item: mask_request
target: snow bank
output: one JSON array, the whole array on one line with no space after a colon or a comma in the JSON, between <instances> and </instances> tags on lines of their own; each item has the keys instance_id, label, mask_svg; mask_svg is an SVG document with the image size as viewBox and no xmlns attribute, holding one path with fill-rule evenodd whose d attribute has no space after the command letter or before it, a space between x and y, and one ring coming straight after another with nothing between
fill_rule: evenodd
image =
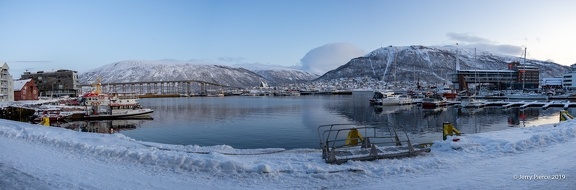
<instances>
[{"instance_id":1,"label":"snow bank","mask_svg":"<svg viewBox=\"0 0 576 190\"><path fill-rule=\"evenodd\" d=\"M79 132L61 128L43 126L4 120L0 120L0 139L8 139L19 142L51 147L62 152L94 158L108 164L135 165L182 173L195 173L209 179L214 177L231 182L241 182L248 179L240 187L251 188L268 183L267 188L298 188L315 187L319 188L334 187L340 188L363 187L374 188L388 182L387 187L407 187L392 183L395 181L404 181L406 176L418 177L433 180L440 180L439 173L456 176L459 174L446 174L446 170L456 170L465 166L485 162L492 159L500 159L512 156L517 157L528 155L536 150L546 150L552 147L575 141L576 135L576 121L566 121L556 126L547 125L523 128L512 128L508 130L466 135L458 137L451 137L446 141L435 141L431 152L420 156L402 159L391 159L366 162L356 162L352 161L339 165L326 164L321 157L321 151L316 149L300 149L288 150L276 148L262 149L238 149L225 145L207 147L172 145L137 141L121 134L103 134ZM213 185L218 186L218 181L207 180ZM454 142L451 138L459 138L459 142ZM198 181L203 184L208 181Z\"/></svg>"}]
</instances>

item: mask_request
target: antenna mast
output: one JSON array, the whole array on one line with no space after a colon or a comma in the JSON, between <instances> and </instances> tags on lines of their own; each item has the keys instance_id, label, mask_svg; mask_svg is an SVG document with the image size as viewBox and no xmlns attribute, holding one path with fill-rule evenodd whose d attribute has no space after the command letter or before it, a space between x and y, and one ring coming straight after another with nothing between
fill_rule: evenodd
<instances>
[{"instance_id":1,"label":"antenna mast","mask_svg":"<svg viewBox=\"0 0 576 190\"><path fill-rule=\"evenodd\" d=\"M524 67L523 67L524 69L522 73L522 81L523 79L522 88L524 91L525 87L525 80L526 64L525 66L526 62L526 53L527 49L525 46L524 57L523 61Z\"/></svg>"}]
</instances>

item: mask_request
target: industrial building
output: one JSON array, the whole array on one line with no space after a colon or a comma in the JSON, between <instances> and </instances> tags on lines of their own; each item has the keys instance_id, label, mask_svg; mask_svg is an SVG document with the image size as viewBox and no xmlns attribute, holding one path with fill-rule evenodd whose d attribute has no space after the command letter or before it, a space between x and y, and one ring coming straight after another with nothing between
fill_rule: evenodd
<instances>
[{"instance_id":1,"label":"industrial building","mask_svg":"<svg viewBox=\"0 0 576 190\"><path fill-rule=\"evenodd\" d=\"M51 71L47 72L41 71L35 72L37 73L25 72L21 76L20 80L29 79L33 79L38 90L40 97L62 97L66 96L73 97L77 97L79 92L80 92L80 88L77 71L67 70L61 69L63 70Z\"/></svg>"},{"instance_id":2,"label":"industrial building","mask_svg":"<svg viewBox=\"0 0 576 190\"><path fill-rule=\"evenodd\" d=\"M522 89L529 90L539 90L540 72L538 66L526 65L522 65L518 62L513 62L508 64L508 70L457 70L451 77L451 82L455 85L454 88L460 91L466 90L470 90L470 84L475 84L474 87L478 87L481 84L491 90L518 90Z\"/></svg>"}]
</instances>

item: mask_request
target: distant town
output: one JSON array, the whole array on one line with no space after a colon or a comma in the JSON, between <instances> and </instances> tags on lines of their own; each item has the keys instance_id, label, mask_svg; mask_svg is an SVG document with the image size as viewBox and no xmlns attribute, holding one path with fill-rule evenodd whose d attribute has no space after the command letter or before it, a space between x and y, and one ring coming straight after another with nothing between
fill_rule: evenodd
<instances>
[{"instance_id":1,"label":"distant town","mask_svg":"<svg viewBox=\"0 0 576 190\"><path fill-rule=\"evenodd\" d=\"M120 93L135 93L144 95L159 94L169 94L185 96L204 95L238 95L242 94L259 95L292 95L296 92L301 93L332 93L358 91L389 90L406 91L448 89L458 93L464 92L477 94L482 90L492 91L513 90L520 90L541 93L549 93L560 94L573 91L576 87L573 79L576 78L576 64L571 65L570 70L561 77L545 78L540 78L538 66L522 65L517 62L513 62L508 65L508 70L459 70L449 76L446 83L440 84L430 84L424 79L411 82L402 81L385 83L369 77L358 76L353 78L337 79L326 81L321 80L295 84L291 84L275 87L268 86L265 80L258 86L243 89L226 87L218 84L199 81L168 81L150 82L143 84L138 82L110 84L108 88ZM5 62L2 66L0 83L1 89L0 101L38 100L44 98L69 97L77 97L90 89L83 89L80 83L77 71L63 69L52 71L45 71L27 72L22 73L19 79L14 79L9 72L9 67ZM192 87L191 83L198 83L197 88Z\"/></svg>"}]
</instances>

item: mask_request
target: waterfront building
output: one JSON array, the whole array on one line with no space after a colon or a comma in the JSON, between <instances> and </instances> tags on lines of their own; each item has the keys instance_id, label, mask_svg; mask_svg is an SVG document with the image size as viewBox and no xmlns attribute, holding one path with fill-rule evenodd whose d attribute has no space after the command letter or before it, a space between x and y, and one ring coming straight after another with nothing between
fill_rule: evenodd
<instances>
[{"instance_id":1,"label":"waterfront building","mask_svg":"<svg viewBox=\"0 0 576 190\"><path fill-rule=\"evenodd\" d=\"M484 85L488 88L494 90L504 90L508 89L513 90L523 89L534 90L538 90L540 81L539 74L539 69L537 66L529 65L522 65L518 62L513 62L508 64L508 69L504 70L456 70L456 73L452 74L450 80L455 85L454 88L460 90L468 90L470 84L477 84L474 86Z\"/></svg>"},{"instance_id":2,"label":"waterfront building","mask_svg":"<svg viewBox=\"0 0 576 190\"><path fill-rule=\"evenodd\" d=\"M563 87L566 89L572 90L576 90L576 83L574 83L574 79L576 78L576 64L572 64L570 67L570 71L569 69L563 76Z\"/></svg>"},{"instance_id":3,"label":"waterfront building","mask_svg":"<svg viewBox=\"0 0 576 190\"><path fill-rule=\"evenodd\" d=\"M24 80L18 80L14 81L14 99L15 101L26 100L38 100L38 91L33 79L26 79Z\"/></svg>"},{"instance_id":4,"label":"waterfront building","mask_svg":"<svg viewBox=\"0 0 576 190\"><path fill-rule=\"evenodd\" d=\"M542 78L541 85L542 89L562 89L563 87L563 78L561 77L556 77L552 78Z\"/></svg>"},{"instance_id":5,"label":"waterfront building","mask_svg":"<svg viewBox=\"0 0 576 190\"><path fill-rule=\"evenodd\" d=\"M5 63L4 63L1 68L0 73L0 101L14 101L13 85L13 81L12 77L9 72L9 66Z\"/></svg>"},{"instance_id":6,"label":"waterfront building","mask_svg":"<svg viewBox=\"0 0 576 190\"><path fill-rule=\"evenodd\" d=\"M24 72L20 79L32 79L37 87L40 96L49 97L61 97L66 96L73 97L77 97L79 92L80 92L80 88L77 71L61 69L61 70L45 72L43 71L39 71L35 73L28 72Z\"/></svg>"}]
</instances>

